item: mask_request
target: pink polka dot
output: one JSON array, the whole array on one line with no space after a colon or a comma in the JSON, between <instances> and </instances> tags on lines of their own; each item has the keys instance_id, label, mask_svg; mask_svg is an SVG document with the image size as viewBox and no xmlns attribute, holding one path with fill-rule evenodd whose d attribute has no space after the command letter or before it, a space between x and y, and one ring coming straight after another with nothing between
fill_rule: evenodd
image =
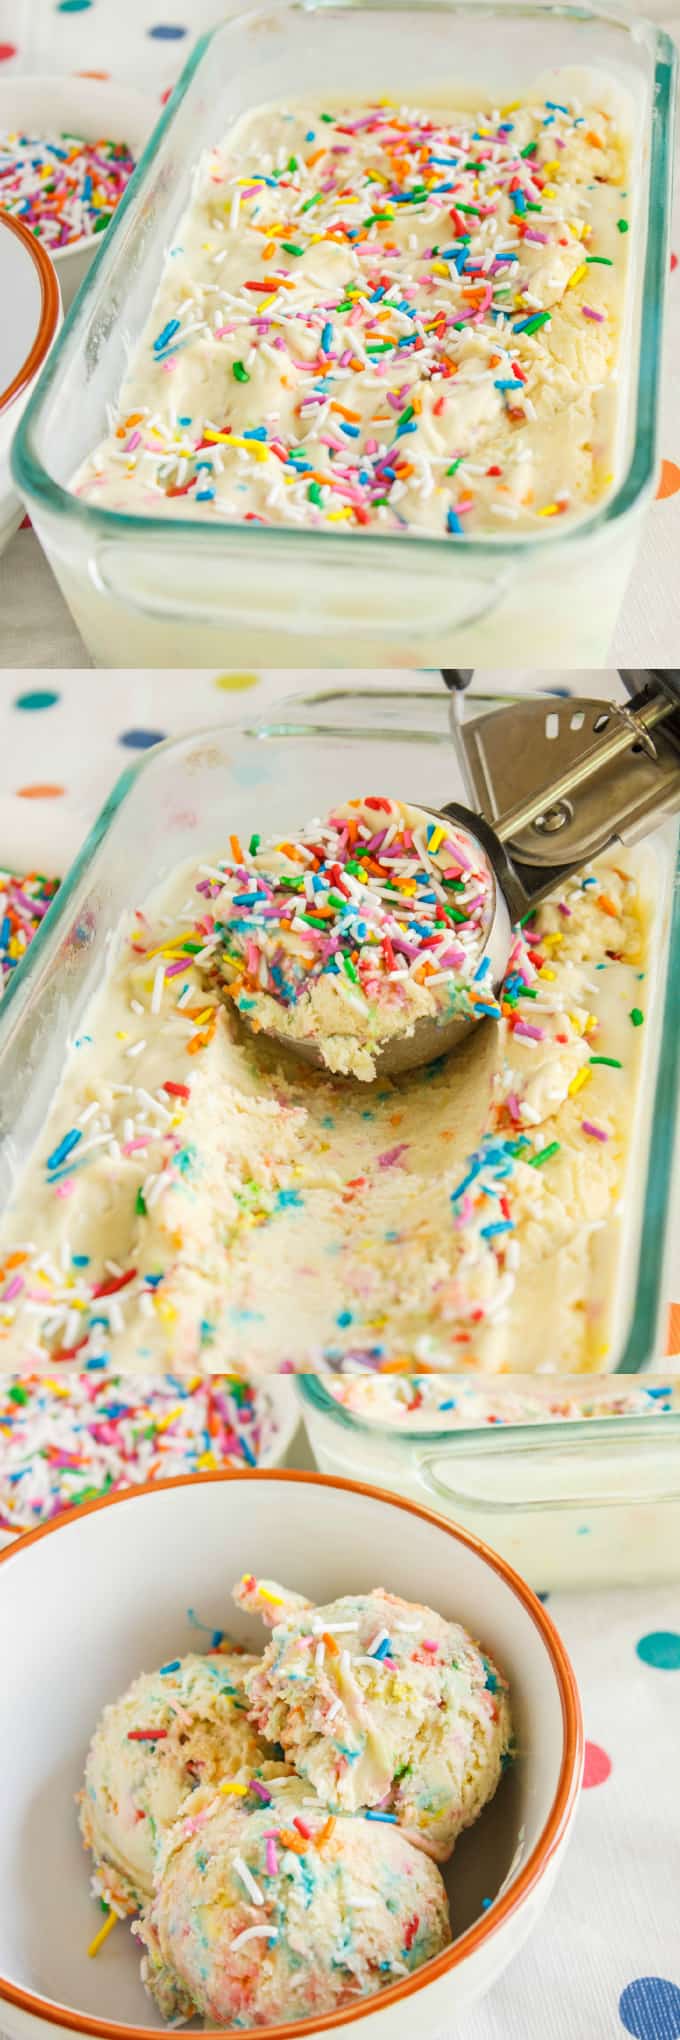
<instances>
[{"instance_id":1,"label":"pink polka dot","mask_svg":"<svg viewBox=\"0 0 680 2040\"><path fill-rule=\"evenodd\" d=\"M17 46L9 42L0 42L0 62L11 60L18 53Z\"/></svg>"},{"instance_id":2,"label":"pink polka dot","mask_svg":"<svg viewBox=\"0 0 680 2040\"><path fill-rule=\"evenodd\" d=\"M611 1760L605 1750L600 1746L590 1741L586 1741L583 1785L585 1789L600 1785L606 1781L610 1775L612 1767Z\"/></svg>"},{"instance_id":3,"label":"pink polka dot","mask_svg":"<svg viewBox=\"0 0 680 2040\"><path fill-rule=\"evenodd\" d=\"M671 253L670 262L671 271L674 272L678 265L678 257L675 253Z\"/></svg>"}]
</instances>

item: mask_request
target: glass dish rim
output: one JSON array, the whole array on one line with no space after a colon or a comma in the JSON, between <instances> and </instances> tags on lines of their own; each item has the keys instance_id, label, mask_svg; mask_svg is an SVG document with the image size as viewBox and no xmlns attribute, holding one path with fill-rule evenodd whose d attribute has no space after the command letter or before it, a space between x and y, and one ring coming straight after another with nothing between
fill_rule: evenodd
<instances>
[{"instance_id":1,"label":"glass dish rim","mask_svg":"<svg viewBox=\"0 0 680 2040\"><path fill-rule=\"evenodd\" d=\"M571 1443L577 1438L603 1438L614 1433L631 1438L650 1435L663 1437L668 1426L675 1432L680 1431L680 1410L612 1414L593 1418L547 1418L538 1422L522 1421L492 1426L472 1423L439 1430L395 1428L376 1420L359 1416L335 1400L322 1375L306 1372L293 1376L294 1387L303 1411L307 1408L365 1440L407 1450L414 1448L459 1452L472 1448L493 1453L502 1451L509 1438L521 1451L563 1438ZM492 1395L491 1381L497 1382L501 1391L505 1377L481 1377L486 1395ZM579 1377L592 1393L601 1377L594 1373ZM469 1374L464 1377L466 1385L473 1386L478 1377ZM556 1386L561 1377L554 1376Z\"/></svg>"},{"instance_id":2,"label":"glass dish rim","mask_svg":"<svg viewBox=\"0 0 680 2040\"><path fill-rule=\"evenodd\" d=\"M649 496L656 475L661 376L650 372L650 360L661 370L665 300L669 273L676 93L679 55L675 42L661 27L642 16L633 22L617 11L569 4L569 0L427 0L432 11L452 16L473 14L482 18L550 16L580 24L601 23L639 41L646 35L655 71L650 123L649 197L635 396L635 431L627 468L614 492L600 505L557 534L548 531L505 538L492 533L481 537L360 532L352 534L282 525L261 526L221 520L209 525L198 519L149 517L96 507L53 480L32 445L32 428L55 381L81 304L94 301L101 265L143 187L157 152L216 37L253 23L272 9L263 1L254 10L230 15L198 39L148 141L22 417L12 447L12 475L17 487L34 505L103 540L128 536L153 544L165 533L163 551L192 543L207 548L207 533L216 551L252 551L254 543L274 545L282 562L295 547L314 547L316 559L340 562L368 538L375 558L388 557L396 540L409 557L435 563L454 547L453 556L476 562L533 557L595 536L630 513ZM410 12L410 0L286 0L290 8L299 13L382 11ZM650 204L657 193L661 204Z\"/></svg>"},{"instance_id":3,"label":"glass dish rim","mask_svg":"<svg viewBox=\"0 0 680 2040\"><path fill-rule=\"evenodd\" d=\"M74 857L17 971L13 975L0 1003L0 1058L4 1039L29 1001L44 952L57 933L83 878L135 786L165 755L206 739L221 742L247 737L258 740L335 734L345 740L369 736L384 739L406 733L388 725L368 731L312 722L306 725L301 714L295 723L281 711L309 708L329 700L376 702L390 699L405 707L419 697L447 708L447 696L435 688L386 689L333 687L285 697L272 711L235 722L215 722L181 732L150 748L120 774ZM670 1024L680 1009L680 832L679 828L673 882L660 1040L637 1260L638 1283L624 1346L613 1375L639 1374L647 1365L658 1331L667 1231L673 1204L673 1167L680 1096L680 1027ZM472 697L510 706L518 697L512 695ZM435 733L419 732L423 744L439 742ZM595 1372L583 1376L584 1383L598 1380Z\"/></svg>"}]
</instances>

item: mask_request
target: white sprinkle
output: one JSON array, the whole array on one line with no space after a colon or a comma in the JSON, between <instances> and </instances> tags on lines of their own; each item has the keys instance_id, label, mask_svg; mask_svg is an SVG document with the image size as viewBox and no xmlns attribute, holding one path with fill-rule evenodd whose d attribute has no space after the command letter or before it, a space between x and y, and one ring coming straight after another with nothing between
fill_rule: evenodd
<instances>
[{"instance_id":1,"label":"white sprinkle","mask_svg":"<svg viewBox=\"0 0 680 2040\"><path fill-rule=\"evenodd\" d=\"M233 1859L233 1868L241 1880L253 1903L258 1906L264 1904L264 1896L243 1859L240 1855L236 1854Z\"/></svg>"}]
</instances>

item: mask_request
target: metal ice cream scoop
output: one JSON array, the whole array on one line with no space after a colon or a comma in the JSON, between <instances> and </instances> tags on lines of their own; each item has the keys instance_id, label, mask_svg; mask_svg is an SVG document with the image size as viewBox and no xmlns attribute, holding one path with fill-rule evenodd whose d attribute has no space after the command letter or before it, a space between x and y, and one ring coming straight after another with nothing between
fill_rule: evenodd
<instances>
[{"instance_id":1,"label":"metal ice cream scoop","mask_svg":"<svg viewBox=\"0 0 680 2040\"><path fill-rule=\"evenodd\" d=\"M455 670L442 675L452 694L452 737L473 807L452 803L436 810L415 796L412 802L434 823L456 823L483 848L493 879L493 908L486 939L475 966L488 959L483 985L497 994L507 969L514 925L573 874L615 842L632 843L665 814L680 808L680 671L652 671L621 674L629 696L628 705L597 699L528 698L481 715L462 720L453 703L472 675ZM389 1039L373 1053L378 1078L399 1076L451 1051L479 1021L459 1013L417 1020L411 1033ZM309 1064L325 1068L317 1043L281 1037L272 1030L270 1036Z\"/></svg>"}]
</instances>

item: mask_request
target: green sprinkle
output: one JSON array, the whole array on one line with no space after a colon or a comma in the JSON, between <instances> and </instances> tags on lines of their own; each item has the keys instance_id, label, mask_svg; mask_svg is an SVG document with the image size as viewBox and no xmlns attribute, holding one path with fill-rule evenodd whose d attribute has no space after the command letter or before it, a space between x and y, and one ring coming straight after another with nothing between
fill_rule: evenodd
<instances>
[{"instance_id":1,"label":"green sprinkle","mask_svg":"<svg viewBox=\"0 0 680 2040\"><path fill-rule=\"evenodd\" d=\"M533 141L526 145L520 152L520 156L524 159L532 157L536 153L537 147L537 142Z\"/></svg>"},{"instance_id":2,"label":"green sprinkle","mask_svg":"<svg viewBox=\"0 0 680 2040\"><path fill-rule=\"evenodd\" d=\"M611 258L607 258L599 256L591 256L585 258L587 265L597 264L603 266L613 266L613 262Z\"/></svg>"},{"instance_id":3,"label":"green sprinkle","mask_svg":"<svg viewBox=\"0 0 680 2040\"><path fill-rule=\"evenodd\" d=\"M644 1016L642 1012L637 1006L630 1010L630 1019L635 1027L637 1027L643 1024Z\"/></svg>"},{"instance_id":4,"label":"green sprinkle","mask_svg":"<svg viewBox=\"0 0 680 2040\"><path fill-rule=\"evenodd\" d=\"M322 194L319 192L312 195L309 199L305 200L301 208L301 213L304 213L318 204L321 200Z\"/></svg>"},{"instance_id":5,"label":"green sprinkle","mask_svg":"<svg viewBox=\"0 0 680 2040\"><path fill-rule=\"evenodd\" d=\"M261 837L259 833L254 833L251 837L249 843L249 855L254 856L256 855L260 845Z\"/></svg>"},{"instance_id":6,"label":"green sprinkle","mask_svg":"<svg viewBox=\"0 0 680 2040\"><path fill-rule=\"evenodd\" d=\"M322 113L320 116L321 120L325 122L325 123L334 124L335 120L335 116L334 116L329 113Z\"/></svg>"},{"instance_id":7,"label":"green sprinkle","mask_svg":"<svg viewBox=\"0 0 680 2040\"><path fill-rule=\"evenodd\" d=\"M289 159L287 165L288 172L293 173L298 169L298 162L296 157L293 154Z\"/></svg>"},{"instance_id":8,"label":"green sprinkle","mask_svg":"<svg viewBox=\"0 0 680 2040\"><path fill-rule=\"evenodd\" d=\"M476 217L480 217L480 209L474 206L456 202L456 211L463 215L470 215Z\"/></svg>"},{"instance_id":9,"label":"green sprinkle","mask_svg":"<svg viewBox=\"0 0 680 2040\"><path fill-rule=\"evenodd\" d=\"M29 1399L28 1392L22 1386L16 1385L8 1391L8 1399L18 1405L23 1405L27 1403Z\"/></svg>"},{"instance_id":10,"label":"green sprinkle","mask_svg":"<svg viewBox=\"0 0 680 2040\"><path fill-rule=\"evenodd\" d=\"M529 1160L529 1166L540 1166L560 1150L560 1142L554 1141L549 1143Z\"/></svg>"},{"instance_id":11,"label":"green sprinkle","mask_svg":"<svg viewBox=\"0 0 680 2040\"><path fill-rule=\"evenodd\" d=\"M447 477L455 475L461 464L462 457L457 457L446 471Z\"/></svg>"},{"instance_id":12,"label":"green sprinkle","mask_svg":"<svg viewBox=\"0 0 680 2040\"><path fill-rule=\"evenodd\" d=\"M525 328L525 333L530 334L537 330L551 319L551 314L548 310L536 314L530 318Z\"/></svg>"},{"instance_id":13,"label":"green sprinkle","mask_svg":"<svg viewBox=\"0 0 680 2040\"><path fill-rule=\"evenodd\" d=\"M621 218L616 222L618 231L623 234L627 233L629 229L629 224L628 220L624 218Z\"/></svg>"},{"instance_id":14,"label":"green sprinkle","mask_svg":"<svg viewBox=\"0 0 680 2040\"><path fill-rule=\"evenodd\" d=\"M319 917L307 912L301 914L300 918L312 927L318 930L324 929L327 925L325 917Z\"/></svg>"},{"instance_id":15,"label":"green sprinkle","mask_svg":"<svg viewBox=\"0 0 680 2040\"><path fill-rule=\"evenodd\" d=\"M232 365L232 373L237 382L244 384L250 382L250 376L244 364L241 360L236 360Z\"/></svg>"},{"instance_id":16,"label":"green sprinkle","mask_svg":"<svg viewBox=\"0 0 680 2040\"><path fill-rule=\"evenodd\" d=\"M295 257L301 256L305 251L303 248L294 244L282 243L282 249L286 252Z\"/></svg>"},{"instance_id":17,"label":"green sprinkle","mask_svg":"<svg viewBox=\"0 0 680 2040\"><path fill-rule=\"evenodd\" d=\"M200 942L185 941L182 945L182 948L185 953L192 954L198 954L203 946Z\"/></svg>"},{"instance_id":18,"label":"green sprinkle","mask_svg":"<svg viewBox=\"0 0 680 2040\"><path fill-rule=\"evenodd\" d=\"M147 1215L147 1208L143 1192L140 1186L137 1192L135 1203L135 1211L137 1215L143 1216Z\"/></svg>"},{"instance_id":19,"label":"green sprinkle","mask_svg":"<svg viewBox=\"0 0 680 2040\"><path fill-rule=\"evenodd\" d=\"M322 507L322 501L321 488L320 484L316 482L312 482L307 489L307 496L310 501L320 507Z\"/></svg>"},{"instance_id":20,"label":"green sprinkle","mask_svg":"<svg viewBox=\"0 0 680 2040\"><path fill-rule=\"evenodd\" d=\"M408 404L400 415L397 420L397 427L401 426L411 421L415 414L413 404Z\"/></svg>"},{"instance_id":21,"label":"green sprinkle","mask_svg":"<svg viewBox=\"0 0 680 2040\"><path fill-rule=\"evenodd\" d=\"M622 1064L620 1060L612 1057L597 1055L589 1056L590 1065L601 1065L618 1069L622 1068Z\"/></svg>"},{"instance_id":22,"label":"green sprinkle","mask_svg":"<svg viewBox=\"0 0 680 2040\"><path fill-rule=\"evenodd\" d=\"M354 965L349 957L345 954L343 960L346 973L353 983L357 984L358 980L357 973Z\"/></svg>"}]
</instances>

